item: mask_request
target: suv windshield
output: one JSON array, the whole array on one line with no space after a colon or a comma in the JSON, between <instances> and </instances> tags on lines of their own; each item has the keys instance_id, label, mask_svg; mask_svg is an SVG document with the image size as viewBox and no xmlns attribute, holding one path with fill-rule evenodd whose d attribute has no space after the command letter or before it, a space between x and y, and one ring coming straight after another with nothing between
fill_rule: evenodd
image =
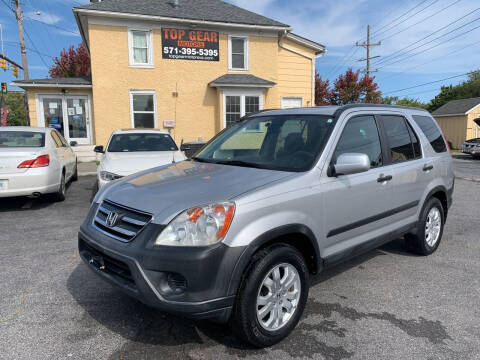
<instances>
[{"instance_id":1,"label":"suv windshield","mask_svg":"<svg viewBox=\"0 0 480 360\"><path fill-rule=\"evenodd\" d=\"M113 136L108 147L108 152L138 152L161 151L177 151L178 148L170 135L161 133L157 134L147 133L144 134L140 133L133 133L131 134L118 134Z\"/></svg>"},{"instance_id":2,"label":"suv windshield","mask_svg":"<svg viewBox=\"0 0 480 360\"><path fill-rule=\"evenodd\" d=\"M38 147L45 147L45 133L34 132L12 131L0 131L0 147L19 147L23 148Z\"/></svg>"},{"instance_id":3,"label":"suv windshield","mask_svg":"<svg viewBox=\"0 0 480 360\"><path fill-rule=\"evenodd\" d=\"M305 171L311 168L314 162L321 151L334 125L333 116L323 115L279 115L275 116L258 116L232 126L221 133L205 146L193 159L195 161L278 170L285 171Z\"/></svg>"}]
</instances>

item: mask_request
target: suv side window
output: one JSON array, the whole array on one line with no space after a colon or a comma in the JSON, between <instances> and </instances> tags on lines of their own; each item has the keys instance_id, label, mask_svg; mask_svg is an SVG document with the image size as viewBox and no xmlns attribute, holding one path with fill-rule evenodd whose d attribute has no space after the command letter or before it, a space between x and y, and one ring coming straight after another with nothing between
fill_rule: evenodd
<instances>
[{"instance_id":1,"label":"suv side window","mask_svg":"<svg viewBox=\"0 0 480 360\"><path fill-rule=\"evenodd\" d=\"M383 165L383 159L380 138L376 122L374 116L370 115L359 116L349 119L343 131L338 143L332 159L334 164L335 164L339 155L346 153L360 153L365 154L369 157L371 168L379 167Z\"/></svg>"},{"instance_id":2,"label":"suv side window","mask_svg":"<svg viewBox=\"0 0 480 360\"><path fill-rule=\"evenodd\" d=\"M410 131L404 117L396 115L383 115L382 118L383 125L388 141L390 149L392 163L398 163L406 161L413 160L418 157L414 149L414 145L412 142ZM418 145L418 140L416 137L415 139Z\"/></svg>"},{"instance_id":3,"label":"suv side window","mask_svg":"<svg viewBox=\"0 0 480 360\"><path fill-rule=\"evenodd\" d=\"M62 143L60 139L55 131L53 131L52 130L51 135L57 147L58 149L58 147L62 147Z\"/></svg>"},{"instance_id":4,"label":"suv side window","mask_svg":"<svg viewBox=\"0 0 480 360\"><path fill-rule=\"evenodd\" d=\"M420 143L418 137L408 121L406 121L408 125L408 129L412 143L414 151L415 159L421 158L422 156L421 148Z\"/></svg>"},{"instance_id":5,"label":"suv side window","mask_svg":"<svg viewBox=\"0 0 480 360\"><path fill-rule=\"evenodd\" d=\"M447 151L447 147L440 131L435 123L434 119L428 116L412 115L413 118L417 124L421 129L427 138L435 152L439 153Z\"/></svg>"}]
</instances>

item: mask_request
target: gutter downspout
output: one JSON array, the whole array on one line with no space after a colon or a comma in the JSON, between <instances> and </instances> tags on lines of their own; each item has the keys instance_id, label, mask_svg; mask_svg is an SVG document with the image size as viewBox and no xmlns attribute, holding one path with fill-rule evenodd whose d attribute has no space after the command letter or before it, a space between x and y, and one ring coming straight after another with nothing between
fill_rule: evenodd
<instances>
[{"instance_id":1,"label":"gutter downspout","mask_svg":"<svg viewBox=\"0 0 480 360\"><path fill-rule=\"evenodd\" d=\"M306 58L310 60L312 63L312 82L311 97L312 101L311 106L315 106L315 86L316 64L316 60L319 58L324 56L326 52L326 49L322 52L317 54L312 58L312 57L305 54L296 50L290 48L282 44L283 39L288 32L286 29L280 36L278 43L278 46L283 49L289 51Z\"/></svg>"}]
</instances>

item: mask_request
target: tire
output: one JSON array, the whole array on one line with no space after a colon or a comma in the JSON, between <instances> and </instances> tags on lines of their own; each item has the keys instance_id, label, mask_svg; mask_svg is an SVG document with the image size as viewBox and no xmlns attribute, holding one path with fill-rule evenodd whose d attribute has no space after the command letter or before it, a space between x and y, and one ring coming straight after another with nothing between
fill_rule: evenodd
<instances>
[{"instance_id":1,"label":"tire","mask_svg":"<svg viewBox=\"0 0 480 360\"><path fill-rule=\"evenodd\" d=\"M92 189L92 193L90 199L90 203L92 203L99 189L99 186L98 181L95 181L95 182Z\"/></svg>"},{"instance_id":2,"label":"tire","mask_svg":"<svg viewBox=\"0 0 480 360\"><path fill-rule=\"evenodd\" d=\"M73 182L77 181L78 179L78 162L76 161L74 174L72 175L71 180Z\"/></svg>"},{"instance_id":3,"label":"tire","mask_svg":"<svg viewBox=\"0 0 480 360\"><path fill-rule=\"evenodd\" d=\"M54 194L55 198L55 200L60 202L65 200L66 196L65 197L66 189L66 176L64 171L63 170L60 183L58 191Z\"/></svg>"},{"instance_id":4,"label":"tire","mask_svg":"<svg viewBox=\"0 0 480 360\"><path fill-rule=\"evenodd\" d=\"M406 244L408 249L417 254L425 256L429 255L436 251L440 243L442 238L445 220L444 209L440 200L434 197L432 197L427 201L422 210L416 233L414 234L409 234L405 235ZM427 225L429 229L436 229L433 231L427 231Z\"/></svg>"},{"instance_id":5,"label":"tire","mask_svg":"<svg viewBox=\"0 0 480 360\"><path fill-rule=\"evenodd\" d=\"M305 308L309 289L309 272L303 256L294 248L288 245L281 244L272 246L256 253L250 263L238 292L231 319L232 330L249 344L261 348L270 346L279 342L290 334L300 319ZM288 288L282 286L277 292L275 278L284 279L289 283ZM280 310L284 321L283 324L276 321ZM287 309L287 305L292 306L290 312ZM264 315L259 313L266 308ZM276 268L279 276L275 276ZM266 303L262 306L258 301ZM269 283L270 287L264 284Z\"/></svg>"}]
</instances>

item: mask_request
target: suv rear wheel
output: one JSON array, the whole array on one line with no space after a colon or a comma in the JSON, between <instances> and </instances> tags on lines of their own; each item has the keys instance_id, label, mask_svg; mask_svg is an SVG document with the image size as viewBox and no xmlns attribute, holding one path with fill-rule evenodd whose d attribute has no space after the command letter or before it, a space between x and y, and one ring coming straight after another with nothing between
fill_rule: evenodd
<instances>
[{"instance_id":1,"label":"suv rear wheel","mask_svg":"<svg viewBox=\"0 0 480 360\"><path fill-rule=\"evenodd\" d=\"M408 248L414 252L421 255L430 255L438 248L443 234L444 220L444 211L443 206L440 200L434 197L433 197L428 200L423 209L420 218L416 234L409 234L405 235L405 240Z\"/></svg>"},{"instance_id":2,"label":"suv rear wheel","mask_svg":"<svg viewBox=\"0 0 480 360\"><path fill-rule=\"evenodd\" d=\"M308 296L309 286L309 275L307 266L303 257L295 248L283 244L273 246L260 251L253 257L246 276L238 293L232 317L233 330L249 343L257 347L267 347L279 342L293 330L300 319L304 310Z\"/></svg>"}]
</instances>

